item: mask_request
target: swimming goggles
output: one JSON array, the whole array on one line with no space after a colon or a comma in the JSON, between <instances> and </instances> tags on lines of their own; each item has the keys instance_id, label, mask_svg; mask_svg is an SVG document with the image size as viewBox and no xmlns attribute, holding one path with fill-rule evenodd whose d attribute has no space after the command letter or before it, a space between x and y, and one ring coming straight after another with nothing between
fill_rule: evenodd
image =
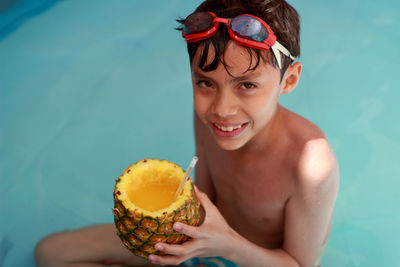
<instances>
[{"instance_id":1,"label":"swimming goggles","mask_svg":"<svg viewBox=\"0 0 400 267\"><path fill-rule=\"evenodd\" d=\"M231 38L241 45L252 48L267 50L271 47L280 69L281 69L281 56L279 52L281 52L293 60L295 59L286 48L278 42L275 35L267 23L258 17L248 14L243 14L231 19L218 17L212 12L198 12L190 15L186 18L182 31L182 35L185 39L187 43L197 42L212 37L217 31L220 23L225 24Z\"/></svg>"}]
</instances>

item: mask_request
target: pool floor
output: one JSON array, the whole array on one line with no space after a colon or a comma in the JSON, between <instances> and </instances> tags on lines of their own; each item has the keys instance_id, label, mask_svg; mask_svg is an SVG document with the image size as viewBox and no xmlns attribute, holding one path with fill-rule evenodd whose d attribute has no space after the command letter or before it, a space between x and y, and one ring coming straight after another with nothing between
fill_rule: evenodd
<instances>
[{"instance_id":1,"label":"pool floor","mask_svg":"<svg viewBox=\"0 0 400 267\"><path fill-rule=\"evenodd\" d=\"M115 180L127 166L143 158L164 158L183 166L187 165L195 152L192 124L193 111L189 63L185 44L176 30L175 19L190 14L201 1L174 0L153 2L120 0L54 1L2 0L0 6L0 266L34 266L33 250L36 243L46 235L58 231L112 221L112 194ZM300 84L294 92L281 98L282 104L318 124L326 133L337 155L341 170L341 183L331 235L322 263L323 267L351 267L400 266L397 255L400 250L400 213L398 208L400 183L399 156L400 149L399 98L400 25L398 13L399 1L348 0L328 1L290 1L301 15L302 61L304 67Z\"/></svg>"}]
</instances>

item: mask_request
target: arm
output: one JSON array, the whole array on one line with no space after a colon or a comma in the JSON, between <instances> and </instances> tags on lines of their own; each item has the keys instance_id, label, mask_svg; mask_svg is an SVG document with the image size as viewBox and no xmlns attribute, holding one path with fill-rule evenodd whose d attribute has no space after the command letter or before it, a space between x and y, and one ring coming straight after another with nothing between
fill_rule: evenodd
<instances>
[{"instance_id":1,"label":"arm","mask_svg":"<svg viewBox=\"0 0 400 267\"><path fill-rule=\"evenodd\" d=\"M334 207L339 187L339 168L335 156L326 139L316 139L308 142L303 150L298 166L298 174L299 184L296 192L289 201L287 205L285 227L285 236L283 248L299 262L300 266L313 266L317 258L321 248L327 240L333 215Z\"/></svg>"}]
</instances>

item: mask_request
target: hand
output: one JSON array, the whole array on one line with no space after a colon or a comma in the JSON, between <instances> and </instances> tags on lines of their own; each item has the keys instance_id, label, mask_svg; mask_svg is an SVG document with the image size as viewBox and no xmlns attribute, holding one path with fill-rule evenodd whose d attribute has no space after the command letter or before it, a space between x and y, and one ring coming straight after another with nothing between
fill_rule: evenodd
<instances>
[{"instance_id":1,"label":"hand","mask_svg":"<svg viewBox=\"0 0 400 267\"><path fill-rule=\"evenodd\" d=\"M177 265L193 257L207 257L218 256L227 257L231 251L230 246L235 244L235 237L236 233L227 223L214 204L210 200L206 194L201 192L195 187L197 197L205 211L205 216L203 224L197 227L190 226L182 223L175 223L173 227L177 231L193 238L192 239L180 245L173 245L162 243L157 243L155 247L160 251L164 252L171 255L163 256L150 255L149 260L154 264L159 264L164 265L168 264Z\"/></svg>"}]
</instances>

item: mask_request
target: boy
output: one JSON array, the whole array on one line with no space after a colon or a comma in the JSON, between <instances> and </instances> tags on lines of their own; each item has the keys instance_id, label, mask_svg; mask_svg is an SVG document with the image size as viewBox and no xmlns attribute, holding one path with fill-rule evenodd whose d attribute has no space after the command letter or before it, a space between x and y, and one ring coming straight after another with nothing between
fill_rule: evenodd
<instances>
[{"instance_id":1,"label":"boy","mask_svg":"<svg viewBox=\"0 0 400 267\"><path fill-rule=\"evenodd\" d=\"M195 263L224 261L220 259L201 258L218 256L242 266L315 266L319 264L319 258L328 239L339 182L339 175L337 162L323 132L313 123L281 106L278 101L280 95L289 93L297 86L302 68L301 63L292 60L299 55L299 19L296 11L283 0L247 1L205 0L192 15L181 21L183 36L187 42L192 72L195 118L196 149L199 160L196 170L197 195L205 211L204 222L198 228L176 223L174 229L193 238L182 245L157 244L156 248L171 255L168 256L150 256L149 260L155 264L180 264L192 258L199 258ZM77 266L88 266L141 264L120 242L112 225L102 225L54 235L39 243L36 251L38 264L44 266ZM54 256L62 250L62 256Z\"/></svg>"}]
</instances>

